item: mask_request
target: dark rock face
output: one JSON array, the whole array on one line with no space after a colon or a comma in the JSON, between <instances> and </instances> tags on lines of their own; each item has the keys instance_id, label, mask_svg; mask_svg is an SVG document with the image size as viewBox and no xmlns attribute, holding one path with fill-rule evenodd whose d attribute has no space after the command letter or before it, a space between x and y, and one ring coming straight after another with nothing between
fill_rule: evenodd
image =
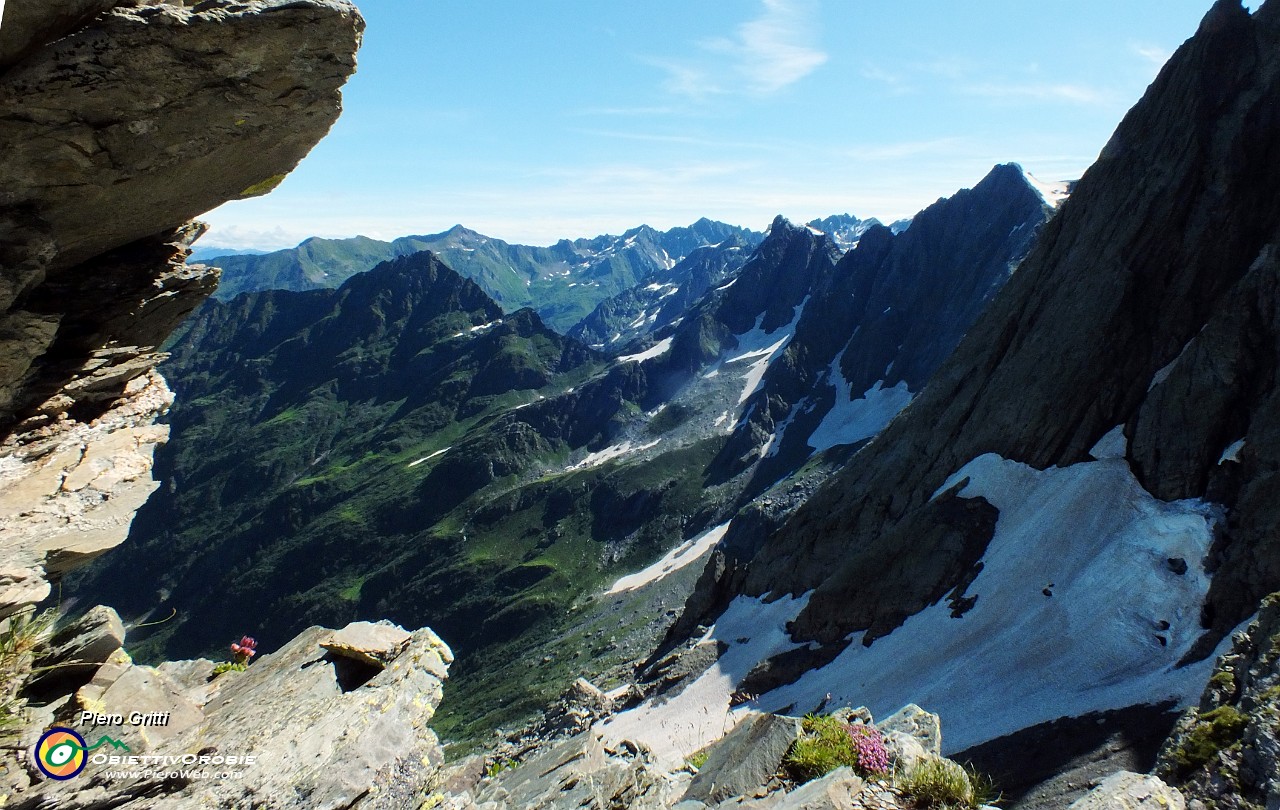
<instances>
[{"instance_id":1,"label":"dark rock face","mask_svg":"<svg viewBox=\"0 0 1280 810\"><path fill-rule=\"evenodd\" d=\"M1084 795L1093 784L1118 770L1146 773L1155 766L1157 752L1179 715L1171 703L1161 705L1133 707L1044 723L957 753L953 759L972 764L978 771L991 777L1002 793L1002 805L1010 810L1050 810L1067 806Z\"/></svg>"},{"instance_id":2,"label":"dark rock face","mask_svg":"<svg viewBox=\"0 0 1280 810\"><path fill-rule=\"evenodd\" d=\"M1270 2L1252 17L1235 2L1218 2L1193 39L1181 47L1044 230L1029 255L911 407L791 518L746 565L730 565L729 592L816 591L793 628L799 637L831 641L875 626L881 634L930 602L939 586L963 581L963 564L951 568L940 582L905 583L885 602L864 586L879 579L887 564L908 568L934 554L943 535L925 539L929 498L950 474L981 453L992 452L1039 467L1083 461L1092 445L1116 423L1139 427L1133 455L1147 487L1162 492L1141 457L1157 440L1142 439L1160 406L1151 382L1207 324L1249 295L1251 268L1266 274L1266 249L1280 231L1280 201L1273 192L1280 182L1280 110L1272 101L1280 91L1280 7ZM1271 479L1257 476L1234 505L1220 577L1225 583L1250 555L1267 555L1266 544L1245 545L1273 528L1271 507L1258 505ZM1203 481L1207 445L1220 438L1204 429L1195 447L1174 459L1179 481ZM1240 414L1239 404L1266 401L1255 392L1260 378L1241 375L1222 408ZM1214 623L1219 632L1247 615L1249 608L1224 596ZM1266 299L1246 310L1245 322L1257 324L1266 312ZM1244 355L1242 369L1266 357L1267 350ZM1251 592L1277 586L1264 573ZM918 217L905 235L924 227Z\"/></svg>"},{"instance_id":3,"label":"dark rock face","mask_svg":"<svg viewBox=\"0 0 1280 810\"><path fill-rule=\"evenodd\" d=\"M213 272L180 270L183 252L197 233L182 223L227 200L265 193L293 168L328 129L340 111L339 89L353 69L363 23L353 6L337 0L227 8L228 3L206 4L199 11L168 5L113 10L76 31L76 26L105 8L103 3L44 6L20 0L6 7L6 44L14 62L0 77L0 187L0 307L6 371L25 383L2 381L10 390L0 405L0 428L77 372L66 359L139 341L111 327L134 329L141 313L148 344L154 346L214 287ZM110 302L116 290L123 292L115 321L85 324L84 295ZM139 361L111 378L126 382L151 366ZM150 306L135 300L154 281ZM95 384L106 399L121 386ZM163 319L134 311L140 308L165 310Z\"/></svg>"},{"instance_id":4,"label":"dark rock face","mask_svg":"<svg viewBox=\"0 0 1280 810\"><path fill-rule=\"evenodd\" d=\"M760 447L773 437L768 456L761 465L759 486L771 483L786 469L834 441L853 444L870 438L880 426L873 425L862 432L826 430L820 439L812 439L826 415L876 387L918 392L1021 262L1051 210L1015 165L996 166L981 182L927 208L915 217L913 228L897 235L875 222L860 233L857 247L847 252L830 273L817 279L784 357L769 369L759 392L750 400L751 411L721 456L721 463L735 473L762 457Z\"/></svg>"},{"instance_id":5,"label":"dark rock face","mask_svg":"<svg viewBox=\"0 0 1280 810\"><path fill-rule=\"evenodd\" d=\"M14 0L5 5L2 25L0 25L0 69L7 68L46 45L77 30L100 14L118 6L130 6L142 4L136 0L62 0L58 2L41 2L37 0Z\"/></svg>"}]
</instances>

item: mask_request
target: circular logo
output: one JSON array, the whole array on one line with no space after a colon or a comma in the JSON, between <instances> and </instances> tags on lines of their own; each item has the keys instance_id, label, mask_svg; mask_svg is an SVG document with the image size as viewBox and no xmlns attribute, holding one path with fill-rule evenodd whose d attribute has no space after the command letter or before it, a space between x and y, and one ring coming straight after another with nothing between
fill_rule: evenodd
<instances>
[{"instance_id":1,"label":"circular logo","mask_svg":"<svg viewBox=\"0 0 1280 810\"><path fill-rule=\"evenodd\" d=\"M54 780L67 780L77 775L85 768L87 761L85 740L76 731L63 727L52 727L42 735L34 749L37 766L42 773Z\"/></svg>"}]
</instances>

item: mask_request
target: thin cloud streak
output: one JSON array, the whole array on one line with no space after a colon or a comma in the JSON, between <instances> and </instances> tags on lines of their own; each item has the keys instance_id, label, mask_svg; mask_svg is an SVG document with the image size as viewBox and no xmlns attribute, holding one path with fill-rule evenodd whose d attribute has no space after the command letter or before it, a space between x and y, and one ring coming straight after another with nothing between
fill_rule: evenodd
<instances>
[{"instance_id":1,"label":"thin cloud streak","mask_svg":"<svg viewBox=\"0 0 1280 810\"><path fill-rule=\"evenodd\" d=\"M772 95L806 77L828 61L830 56L816 45L814 33L817 29L816 7L812 0L763 0L763 11L759 16L738 26L733 36L708 39L696 44L710 59L675 59L659 57L640 57L642 61L666 72L663 88L670 94L701 101L710 96L736 91L758 96Z\"/></svg>"},{"instance_id":2,"label":"thin cloud streak","mask_svg":"<svg viewBox=\"0 0 1280 810\"><path fill-rule=\"evenodd\" d=\"M767 95L775 93L807 76L828 60L828 55L813 45L814 9L813 3L788 0L764 0L764 13L758 18L740 25L735 40L717 40L705 45L709 50L731 54L737 59L737 70L746 80L752 92Z\"/></svg>"},{"instance_id":3,"label":"thin cloud streak","mask_svg":"<svg viewBox=\"0 0 1280 810\"><path fill-rule=\"evenodd\" d=\"M1015 83L986 83L962 87L961 92L968 95L985 97L995 99L1024 99L1034 101L1065 101L1077 104L1092 106L1105 106L1114 103L1114 98L1112 93L1083 85L1062 83L1058 84L1034 83L1021 84Z\"/></svg>"}]
</instances>

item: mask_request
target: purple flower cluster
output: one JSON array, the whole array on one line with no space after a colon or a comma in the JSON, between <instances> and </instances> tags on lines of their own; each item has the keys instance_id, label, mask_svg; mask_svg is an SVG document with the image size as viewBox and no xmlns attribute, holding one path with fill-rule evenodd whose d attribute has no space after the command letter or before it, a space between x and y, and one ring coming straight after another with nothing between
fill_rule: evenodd
<instances>
[{"instance_id":1,"label":"purple flower cluster","mask_svg":"<svg viewBox=\"0 0 1280 810\"><path fill-rule=\"evenodd\" d=\"M859 724L847 725L848 732L852 740L857 759L859 769L868 775L878 775L886 773L889 767L889 759L883 736L879 730L871 726Z\"/></svg>"}]
</instances>

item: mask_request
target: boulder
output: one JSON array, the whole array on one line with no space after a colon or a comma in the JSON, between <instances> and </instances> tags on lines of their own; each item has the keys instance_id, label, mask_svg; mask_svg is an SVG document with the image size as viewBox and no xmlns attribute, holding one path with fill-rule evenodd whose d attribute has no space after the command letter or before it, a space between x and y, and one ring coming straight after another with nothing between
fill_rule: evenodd
<instances>
[{"instance_id":1,"label":"boulder","mask_svg":"<svg viewBox=\"0 0 1280 810\"><path fill-rule=\"evenodd\" d=\"M321 647L336 655L346 657L382 669L404 651L411 639L411 634L386 620L376 623L361 621L351 623L320 643Z\"/></svg>"},{"instance_id":2,"label":"boulder","mask_svg":"<svg viewBox=\"0 0 1280 810\"><path fill-rule=\"evenodd\" d=\"M942 748L941 723L938 715L928 712L914 704L909 704L876 725L878 729L888 737L891 732L898 732L914 738L918 741L925 751L936 756L941 756Z\"/></svg>"},{"instance_id":3,"label":"boulder","mask_svg":"<svg viewBox=\"0 0 1280 810\"><path fill-rule=\"evenodd\" d=\"M223 202L267 193L324 137L341 111L339 90L354 69L354 56L362 37L363 19L346 0L265 0L248 4L227 0L209 0L187 7L177 3L115 9L31 55L0 77L0 182L7 211L20 208L46 224L55 248L47 269L65 269L117 247L175 227Z\"/></svg>"},{"instance_id":4,"label":"boulder","mask_svg":"<svg viewBox=\"0 0 1280 810\"><path fill-rule=\"evenodd\" d=\"M899 731L889 731L884 733L885 746L891 762L899 771L904 772L911 770L916 764L930 755L918 738L912 735Z\"/></svg>"},{"instance_id":5,"label":"boulder","mask_svg":"<svg viewBox=\"0 0 1280 810\"><path fill-rule=\"evenodd\" d=\"M705 763L694 777L684 797L709 803L718 802L736 796L750 796L763 791L770 780L778 774L784 757L801 732L800 719L770 714L760 714L743 721L712 748Z\"/></svg>"},{"instance_id":6,"label":"boulder","mask_svg":"<svg viewBox=\"0 0 1280 810\"><path fill-rule=\"evenodd\" d=\"M68 719L68 725L78 730L92 744L103 733L122 738L133 754L156 750L167 742L204 721L205 717L200 707L188 698L181 686L153 667L132 665L108 664L103 679L97 679L78 693L84 703ZM119 715L127 720L125 725L101 725L82 722L82 711L106 715ZM132 724L126 719L135 713L156 718L152 725Z\"/></svg>"},{"instance_id":7,"label":"boulder","mask_svg":"<svg viewBox=\"0 0 1280 810\"><path fill-rule=\"evenodd\" d=\"M503 771L481 783L472 798L476 807L509 810L529 810L563 808L588 808L598 810L625 807L631 810L665 810L675 804L683 784L680 777L662 773L647 749L628 742L606 743L594 732L586 732L549 746L516 768Z\"/></svg>"},{"instance_id":8,"label":"boulder","mask_svg":"<svg viewBox=\"0 0 1280 810\"><path fill-rule=\"evenodd\" d=\"M1155 776L1120 771L1109 777L1087 794L1070 805L1070 810L1185 810L1186 803L1181 793Z\"/></svg>"},{"instance_id":9,"label":"boulder","mask_svg":"<svg viewBox=\"0 0 1280 810\"><path fill-rule=\"evenodd\" d=\"M777 810L854 810L860 806L856 800L864 787L864 781L849 768L842 766L822 777L807 783L787 794L773 807Z\"/></svg>"},{"instance_id":10,"label":"boulder","mask_svg":"<svg viewBox=\"0 0 1280 810\"><path fill-rule=\"evenodd\" d=\"M93 672L123 646L125 631L123 623L114 609L96 605L77 620L55 633L34 661L35 674L27 681L29 686L79 679L83 682L92 676Z\"/></svg>"}]
</instances>

